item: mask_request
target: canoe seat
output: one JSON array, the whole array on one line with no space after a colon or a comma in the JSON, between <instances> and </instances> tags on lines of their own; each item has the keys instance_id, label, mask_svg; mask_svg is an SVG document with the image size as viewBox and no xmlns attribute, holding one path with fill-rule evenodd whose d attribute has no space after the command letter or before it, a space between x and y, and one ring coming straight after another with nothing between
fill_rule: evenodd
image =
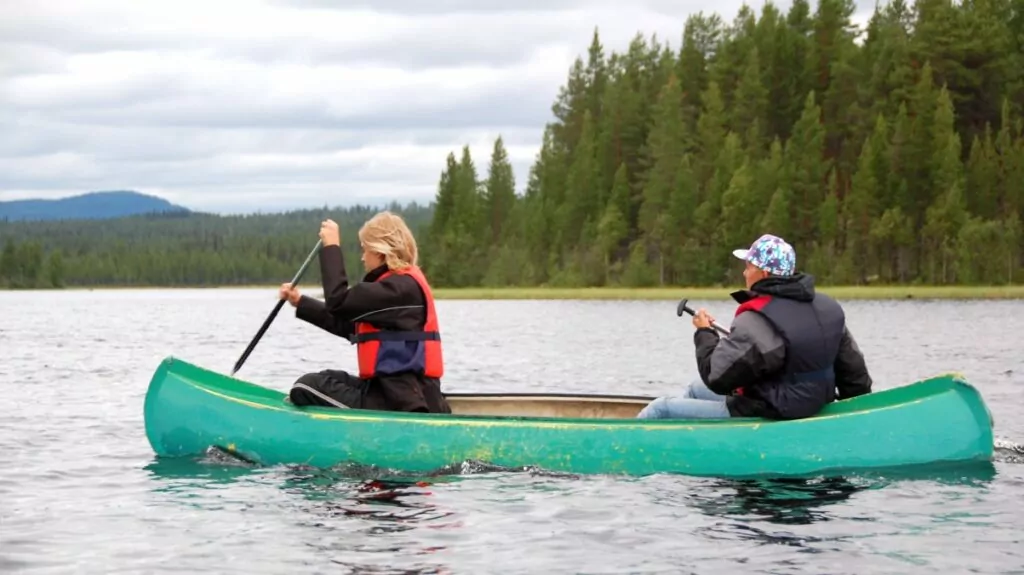
<instances>
[{"instance_id":1,"label":"canoe seat","mask_svg":"<svg viewBox=\"0 0 1024 575\"><path fill-rule=\"evenodd\" d=\"M566 394L494 394L453 393L445 395L454 415L467 415L571 418L580 419L599 419L634 418L654 398L637 396L576 395Z\"/></svg>"}]
</instances>

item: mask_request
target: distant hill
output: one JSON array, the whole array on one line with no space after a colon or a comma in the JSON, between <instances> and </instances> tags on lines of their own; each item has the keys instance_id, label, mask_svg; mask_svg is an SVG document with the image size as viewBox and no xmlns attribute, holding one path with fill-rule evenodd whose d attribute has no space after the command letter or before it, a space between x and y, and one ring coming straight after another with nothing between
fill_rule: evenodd
<instances>
[{"instance_id":1,"label":"distant hill","mask_svg":"<svg viewBox=\"0 0 1024 575\"><path fill-rule=\"evenodd\" d=\"M171 203L161 198L132 191L99 191L58 199L36 199L5 201L0 201L0 221L88 219L105 219L146 214L171 212L185 214L192 213L188 209Z\"/></svg>"}]
</instances>

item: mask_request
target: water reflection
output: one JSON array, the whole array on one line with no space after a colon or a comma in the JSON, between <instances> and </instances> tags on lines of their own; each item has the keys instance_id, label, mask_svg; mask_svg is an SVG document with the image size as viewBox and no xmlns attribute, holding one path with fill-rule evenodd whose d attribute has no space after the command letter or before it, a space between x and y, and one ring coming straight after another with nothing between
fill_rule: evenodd
<instances>
[{"instance_id":1,"label":"water reflection","mask_svg":"<svg viewBox=\"0 0 1024 575\"><path fill-rule=\"evenodd\" d=\"M858 493L870 490L878 490L903 482L928 482L944 486L987 487L997 474L991 461L947 466L928 466L860 473L847 476L825 476L812 478L728 479L710 479L698 492L688 496L689 504L708 516L729 520L716 524L707 535L713 539L745 539L767 544L795 546L814 553L826 550L820 543L843 541L847 536L823 537L806 534L807 530L798 527L836 520L874 522L878 517L865 514L854 516L852 507L842 506L843 512L836 512L837 505L847 502ZM784 530L770 531L756 526L764 523L789 527L805 533L799 534Z\"/></svg>"},{"instance_id":2,"label":"water reflection","mask_svg":"<svg viewBox=\"0 0 1024 575\"><path fill-rule=\"evenodd\" d=\"M403 569L395 568L388 566L368 566L350 562L338 560L332 560L331 562L348 568L353 575L361 575L363 574L372 575L446 575L453 572L448 569L436 566L425 566L421 568Z\"/></svg>"},{"instance_id":3,"label":"water reflection","mask_svg":"<svg viewBox=\"0 0 1024 575\"><path fill-rule=\"evenodd\" d=\"M287 495L300 497L298 507L303 511L321 517L353 516L368 519L396 522L383 530L402 531L402 523L412 520L432 520L448 516L452 512L437 510L429 498L433 493L427 488L436 483L457 480L457 476L444 474L432 477L415 477L370 466L346 465L328 469L304 466L259 467L212 448L201 458L157 458L143 468L159 481L153 488L152 492L179 493L191 499L197 491L222 488L234 483L249 482L275 484ZM313 521L313 525L323 527L327 525Z\"/></svg>"},{"instance_id":4,"label":"water reflection","mask_svg":"<svg viewBox=\"0 0 1024 575\"><path fill-rule=\"evenodd\" d=\"M450 572L447 568L434 562L435 554L447 550L444 545L424 545L415 531L419 529L446 529L460 526L459 522L443 521L455 515L454 511L438 504L431 489L437 482L413 477L391 476L360 466L349 465L341 468L327 469L304 467L290 467L284 473L281 488L293 497L294 509L301 512L296 520L299 525L315 529L319 533L304 544L315 554L331 557L330 562L350 568L354 573L372 573L433 574ZM427 561L414 561L413 565L394 566L390 562L401 556L403 563L417 557L430 557ZM351 560L353 552L360 554L359 560Z\"/></svg>"},{"instance_id":5,"label":"water reflection","mask_svg":"<svg viewBox=\"0 0 1024 575\"><path fill-rule=\"evenodd\" d=\"M714 482L713 496L698 500L698 505L706 514L720 516L737 516L752 517L772 523L787 525L806 525L814 522L830 520L827 507L848 500L853 494L869 487L855 484L844 476L809 479L791 479L787 478L736 480L720 480Z\"/></svg>"},{"instance_id":6,"label":"water reflection","mask_svg":"<svg viewBox=\"0 0 1024 575\"><path fill-rule=\"evenodd\" d=\"M170 495L173 503L213 511L224 510L226 501L219 498L205 498L202 493L231 486L231 500L245 508L277 508L279 514L290 518L291 523L305 532L300 543L316 561L328 561L355 573L439 574L451 572L436 560L447 548L442 545L425 545L415 531L419 529L446 529L462 526L456 521L445 521L456 513L436 503L432 488L439 483L458 480L458 476L416 477L368 466L347 465L329 469L301 466L255 467L216 450L211 450L202 458L158 458L144 468L158 481L151 491ZM276 487L280 498L267 495L266 486ZM259 484L256 490L244 489L251 484Z\"/></svg>"},{"instance_id":7,"label":"water reflection","mask_svg":"<svg viewBox=\"0 0 1024 575\"><path fill-rule=\"evenodd\" d=\"M398 532L414 528L417 522L438 520L453 514L450 510L439 509L432 499L433 493L429 489L431 482L415 479L389 478L357 480L339 471L311 468L291 468L286 471L282 487L287 493L301 497L300 509L321 519L342 516L355 517L378 522L373 528L382 532ZM314 523L319 527L330 527L323 523Z\"/></svg>"},{"instance_id":8,"label":"water reflection","mask_svg":"<svg viewBox=\"0 0 1024 575\"><path fill-rule=\"evenodd\" d=\"M895 483L905 481L925 481L954 486L986 486L996 475L995 466L990 462L980 462L945 466L935 465L908 468L860 472L856 474L807 478L781 478L736 480L718 479L710 481L711 489L702 490L710 495L695 496L693 504L708 515L753 517L773 523L791 525L804 525L833 519L828 512L830 506L844 502L860 491L881 489Z\"/></svg>"},{"instance_id":9,"label":"water reflection","mask_svg":"<svg viewBox=\"0 0 1024 575\"><path fill-rule=\"evenodd\" d=\"M719 479L713 480L691 499L691 504L707 516L728 520L717 522L705 535L714 540L746 540L762 544L794 546L810 552L824 551L820 544L827 541L839 541L843 537L809 535L804 528L800 534L787 530L768 530L758 526L766 523L794 528L834 519L829 513L829 507L849 500L855 493L870 487L841 476L808 479L786 478L733 480Z\"/></svg>"},{"instance_id":10,"label":"water reflection","mask_svg":"<svg viewBox=\"0 0 1024 575\"><path fill-rule=\"evenodd\" d=\"M142 468L158 481L153 492L172 492L223 487L244 479L267 472L267 469L254 465L212 448L204 456L197 458L184 457L180 458L166 458L154 457L153 461Z\"/></svg>"}]
</instances>

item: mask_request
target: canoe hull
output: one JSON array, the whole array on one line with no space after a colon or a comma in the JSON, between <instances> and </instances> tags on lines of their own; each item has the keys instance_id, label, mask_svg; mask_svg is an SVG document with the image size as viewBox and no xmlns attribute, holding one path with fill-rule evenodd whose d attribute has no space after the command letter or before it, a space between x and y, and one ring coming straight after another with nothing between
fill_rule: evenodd
<instances>
[{"instance_id":1,"label":"canoe hull","mask_svg":"<svg viewBox=\"0 0 1024 575\"><path fill-rule=\"evenodd\" d=\"M146 397L145 416L147 438L159 457L195 456L214 445L260 464L302 464L323 467L352 462L414 472L427 472L472 459L509 467L534 466L552 471L641 475L663 473L726 477L799 476L835 470L882 468L949 462L989 460L993 452L992 421L978 390L955 375L946 375L830 405L818 417L777 423L755 418L701 421L445 415L295 407L286 402L284 394L195 366L174 358L165 359L154 374Z\"/></svg>"}]
</instances>

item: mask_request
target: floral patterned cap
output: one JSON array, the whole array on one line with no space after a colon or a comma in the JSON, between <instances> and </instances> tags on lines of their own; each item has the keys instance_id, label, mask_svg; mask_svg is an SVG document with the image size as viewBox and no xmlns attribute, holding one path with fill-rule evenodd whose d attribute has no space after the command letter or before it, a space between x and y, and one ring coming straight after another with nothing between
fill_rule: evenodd
<instances>
[{"instance_id":1,"label":"floral patterned cap","mask_svg":"<svg viewBox=\"0 0 1024 575\"><path fill-rule=\"evenodd\" d=\"M747 249L737 249L732 252L735 257L751 263L757 267L777 276L789 276L794 273L796 258L795 251L791 245L781 238L770 234L765 234L759 238Z\"/></svg>"}]
</instances>

